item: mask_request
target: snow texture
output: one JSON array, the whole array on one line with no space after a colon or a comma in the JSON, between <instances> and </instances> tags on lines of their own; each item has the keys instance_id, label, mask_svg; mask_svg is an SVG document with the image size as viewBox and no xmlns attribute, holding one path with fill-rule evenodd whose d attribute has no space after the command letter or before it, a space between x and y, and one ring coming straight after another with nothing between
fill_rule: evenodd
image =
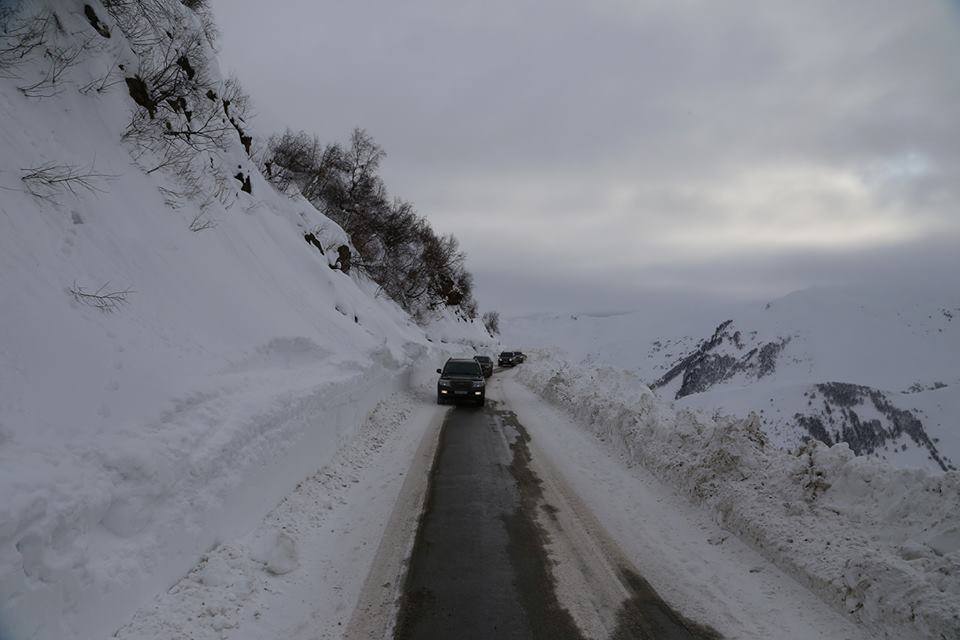
<instances>
[{"instance_id":1,"label":"snow texture","mask_svg":"<svg viewBox=\"0 0 960 640\"><path fill-rule=\"evenodd\" d=\"M377 483L385 481L378 474L404 474L409 446L421 432L406 423L416 414L417 403L407 390L390 395L380 402L352 439L341 448L330 462L302 481L247 534L224 542L206 553L187 575L148 605L141 608L115 635L121 640L162 640L185 637L201 640L219 640L224 637L243 638L284 637L340 637L357 598L364 575L383 533L382 527L393 504L391 490Z\"/></svg>"},{"instance_id":2,"label":"snow texture","mask_svg":"<svg viewBox=\"0 0 960 640\"><path fill-rule=\"evenodd\" d=\"M51 0L20 4L25 12L53 11L57 46L80 53L42 98L19 89L46 73L49 56L28 56L0 75L0 370L0 636L5 640L80 640L111 635L139 607L186 575L205 552L248 531L304 478L332 460L382 398L407 385L415 364L431 372L451 351L470 354L489 341L481 324L441 312L429 327L419 327L397 305L377 294L375 283L330 267L336 252L322 253L303 240L310 231L325 245L347 243L345 232L301 198L278 194L260 174L238 136L227 151L207 151L203 190L219 194L205 202L186 194L174 175L142 170L121 138L135 108L122 79L97 91L80 91L112 69L138 67L130 46L99 2L91 3L101 30L90 20L81 1ZM25 177L37 168L53 165L88 169L92 187L30 189ZM197 584L223 583L239 559L228 549L207 561ZM295 571L295 545L278 535L265 560L276 572ZM213 51L203 49L212 83L223 85ZM106 309L81 294L99 291L117 296ZM190 230L198 214L216 226L200 231ZM178 1L169 3L187 21L196 17ZM250 585L237 582L238 599ZM246 183L232 179L239 166Z\"/></svg>"},{"instance_id":3,"label":"snow texture","mask_svg":"<svg viewBox=\"0 0 960 640\"><path fill-rule=\"evenodd\" d=\"M960 526L960 473L895 468L875 459L854 455L845 443L828 446L813 440L793 453L770 445L755 414L746 419L712 418L662 402L630 371L586 364L574 366L541 350L517 371L518 378L537 393L572 413L579 423L711 511L718 522L819 594L822 598L884 638L960 638Z\"/></svg>"}]
</instances>

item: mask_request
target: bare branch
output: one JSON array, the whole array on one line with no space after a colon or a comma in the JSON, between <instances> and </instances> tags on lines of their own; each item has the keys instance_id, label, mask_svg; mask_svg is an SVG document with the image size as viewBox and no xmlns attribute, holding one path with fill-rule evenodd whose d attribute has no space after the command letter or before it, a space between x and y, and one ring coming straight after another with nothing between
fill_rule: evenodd
<instances>
[{"instance_id":1,"label":"bare branch","mask_svg":"<svg viewBox=\"0 0 960 640\"><path fill-rule=\"evenodd\" d=\"M73 286L67 290L78 303L95 308L104 313L111 313L116 311L128 302L127 297L136 292L131 289L113 290L109 288L110 283L108 281L95 291L91 292L86 290L74 281Z\"/></svg>"},{"instance_id":2,"label":"bare branch","mask_svg":"<svg viewBox=\"0 0 960 640\"><path fill-rule=\"evenodd\" d=\"M5 21L0 30L0 76L11 78L17 77L13 69L31 57L33 53L44 45L48 39L47 31L54 26L54 18L51 11L44 11L27 17L9 18Z\"/></svg>"},{"instance_id":3,"label":"bare branch","mask_svg":"<svg viewBox=\"0 0 960 640\"><path fill-rule=\"evenodd\" d=\"M115 179L115 175L99 173L94 170L94 162L84 166L50 163L22 170L21 180L30 194L41 199L53 200L56 194L67 191L76 196L82 190L92 193L101 193L105 191L97 184L99 181Z\"/></svg>"},{"instance_id":4,"label":"bare branch","mask_svg":"<svg viewBox=\"0 0 960 640\"><path fill-rule=\"evenodd\" d=\"M194 232L198 232L215 228L216 226L216 222L206 216L206 212L202 210L193 218L189 226L189 229Z\"/></svg>"}]
</instances>

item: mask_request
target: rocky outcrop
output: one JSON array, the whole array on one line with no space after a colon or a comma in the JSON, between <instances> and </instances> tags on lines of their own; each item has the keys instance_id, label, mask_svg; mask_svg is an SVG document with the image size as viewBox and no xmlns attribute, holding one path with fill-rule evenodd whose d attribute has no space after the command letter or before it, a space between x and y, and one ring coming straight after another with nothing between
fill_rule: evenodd
<instances>
[{"instance_id":1,"label":"rocky outcrop","mask_svg":"<svg viewBox=\"0 0 960 640\"><path fill-rule=\"evenodd\" d=\"M789 337L767 342L758 342L754 333L745 339L742 331L734 329L732 319L719 324L710 338L701 342L694 351L683 357L661 377L650 385L651 390L664 387L681 376L680 387L676 394L676 399L692 394L706 391L715 385L730 379L739 374L758 379L775 373L777 360L783 349L790 341Z\"/></svg>"},{"instance_id":2,"label":"rocky outcrop","mask_svg":"<svg viewBox=\"0 0 960 640\"><path fill-rule=\"evenodd\" d=\"M828 382L815 385L805 396L811 401L809 409L794 416L798 425L808 433L810 437L829 445L845 441L856 455L873 455L891 447L906 447L905 436L917 446L927 451L931 459L945 472L953 467L951 461L941 454L925 430L922 421L913 412L895 406L884 391L860 385L837 382ZM823 403L813 403L821 399Z\"/></svg>"}]
</instances>

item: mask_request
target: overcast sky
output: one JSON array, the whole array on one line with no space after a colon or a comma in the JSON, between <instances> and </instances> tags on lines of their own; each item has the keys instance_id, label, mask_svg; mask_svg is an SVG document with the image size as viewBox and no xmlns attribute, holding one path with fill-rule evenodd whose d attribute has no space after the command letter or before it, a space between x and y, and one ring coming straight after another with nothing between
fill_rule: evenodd
<instances>
[{"instance_id":1,"label":"overcast sky","mask_svg":"<svg viewBox=\"0 0 960 640\"><path fill-rule=\"evenodd\" d=\"M383 174L392 193L413 202L439 231L455 233L466 250L482 307L506 311L635 309L664 294L768 299L805 286L870 279L956 279L960 263L960 5L954 0L657 1L397 0L213 0L222 34L222 66L239 77L254 99L259 134L290 127L318 133L324 141L343 140L354 126L364 126L388 152Z\"/></svg>"}]
</instances>

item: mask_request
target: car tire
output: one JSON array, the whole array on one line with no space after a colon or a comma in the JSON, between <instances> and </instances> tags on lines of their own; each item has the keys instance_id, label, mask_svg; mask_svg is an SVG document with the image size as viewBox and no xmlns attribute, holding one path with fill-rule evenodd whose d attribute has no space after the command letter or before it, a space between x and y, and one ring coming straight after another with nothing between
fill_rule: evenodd
<instances>
[{"instance_id":1,"label":"car tire","mask_svg":"<svg viewBox=\"0 0 960 640\"><path fill-rule=\"evenodd\" d=\"M442 397L438 395L437 400L437 404L440 405L444 405L445 403L445 399Z\"/></svg>"}]
</instances>

